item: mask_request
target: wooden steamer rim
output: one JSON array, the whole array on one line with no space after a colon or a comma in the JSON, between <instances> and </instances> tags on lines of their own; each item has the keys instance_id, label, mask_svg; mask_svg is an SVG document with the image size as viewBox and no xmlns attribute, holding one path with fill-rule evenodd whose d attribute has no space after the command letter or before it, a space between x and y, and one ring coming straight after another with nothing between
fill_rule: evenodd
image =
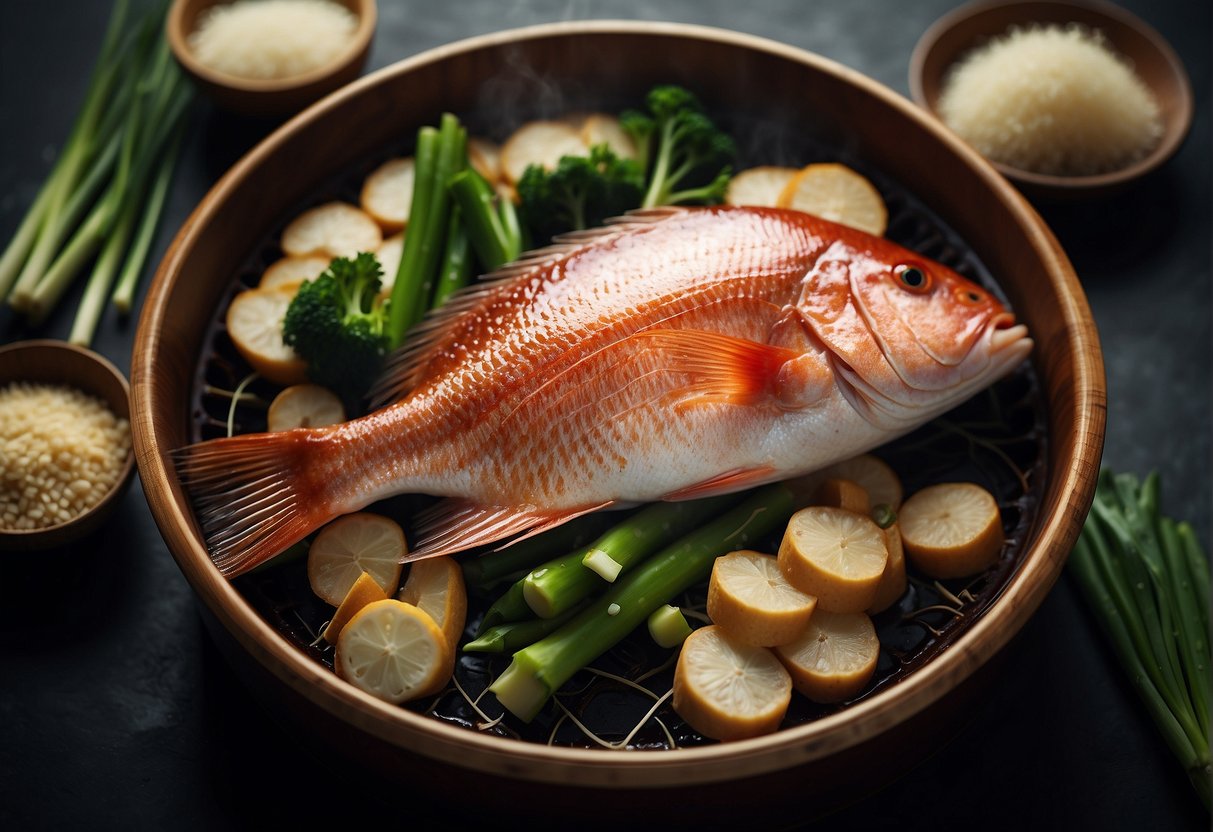
<instances>
[{"instance_id":1,"label":"wooden steamer rim","mask_svg":"<svg viewBox=\"0 0 1213 832\"><path fill-rule=\"evenodd\" d=\"M859 73L811 53L762 38L703 26L625 21L592 21L540 25L472 38L425 52L376 72L328 96L285 124L254 148L216 184L183 225L156 273L140 319L132 359L133 432L138 465L151 511L172 554L209 613L256 662L311 705L397 749L460 767L520 780L576 786L645 789L713 783L772 772L820 760L863 743L923 712L989 661L1021 629L1057 579L1089 508L1101 457L1106 416L1106 389L1096 330L1080 284L1060 246L1037 213L993 167L910 102ZM296 649L262 619L211 563L166 452L185 443L188 395L179 393L190 377L201 346L203 322L191 322L184 309L214 308L223 287L190 286L180 275L193 258L214 258L198 246L205 234L236 230L240 221L224 214L245 209L236 199L245 181L277 162L299 135L362 110L379 111L375 93L420 73L451 69L452 83L468 83L465 64L492 50L556 48L570 41L627 42L641 39L669 49L729 51L785 66L788 73L847 87L864 110L844 113L855 122L880 116L900 148L948 158L955 169L946 176L930 172L950 190L933 192L916 174L876 157L874 163L896 174L912 191L930 197L933 205L967 241L984 240L984 259L1021 266L1032 286L1001 282L1037 340L1034 357L1049 405L1049 478L1021 564L990 609L941 654L901 682L834 715L756 739L670 751L622 753L546 746L479 734L380 701L353 688ZM990 210L998 211L1011 226L992 221Z\"/></svg>"}]
</instances>

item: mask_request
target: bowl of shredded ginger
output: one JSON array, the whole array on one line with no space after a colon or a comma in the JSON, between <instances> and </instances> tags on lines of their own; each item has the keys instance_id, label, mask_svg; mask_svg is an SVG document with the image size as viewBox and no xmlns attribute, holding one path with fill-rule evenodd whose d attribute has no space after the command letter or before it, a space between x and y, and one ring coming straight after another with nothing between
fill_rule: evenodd
<instances>
[{"instance_id":1,"label":"bowl of shredded ginger","mask_svg":"<svg viewBox=\"0 0 1213 832\"><path fill-rule=\"evenodd\" d=\"M942 120L957 135L1030 196L1052 198L1090 197L1111 193L1155 170L1179 149L1189 129L1193 107L1190 83L1183 65L1165 39L1146 23L1119 7L1095 0L1034 0L1019 2L981 0L961 7L939 19L919 40L911 61L909 84L914 100Z\"/></svg>"},{"instance_id":2,"label":"bowl of shredded ginger","mask_svg":"<svg viewBox=\"0 0 1213 832\"><path fill-rule=\"evenodd\" d=\"M130 425L129 386L120 371L102 355L66 342L48 339L15 342L0 348L0 551L34 551L64 546L98 529L109 518L133 479L134 463Z\"/></svg>"},{"instance_id":3,"label":"bowl of shredded ginger","mask_svg":"<svg viewBox=\"0 0 1213 832\"><path fill-rule=\"evenodd\" d=\"M174 0L165 23L170 45L179 63L219 108L247 116L274 117L289 116L359 76L369 52L377 16L375 0Z\"/></svg>"}]
</instances>

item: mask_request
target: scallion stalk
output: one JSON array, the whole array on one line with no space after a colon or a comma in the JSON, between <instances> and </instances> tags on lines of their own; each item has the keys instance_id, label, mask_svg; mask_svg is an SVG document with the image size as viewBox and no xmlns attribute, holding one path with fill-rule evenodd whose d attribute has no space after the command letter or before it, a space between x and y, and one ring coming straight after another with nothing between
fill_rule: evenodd
<instances>
[{"instance_id":1,"label":"scallion stalk","mask_svg":"<svg viewBox=\"0 0 1213 832\"><path fill-rule=\"evenodd\" d=\"M1141 483L1134 475L1101 472L1094 501L1069 561L1068 569L1166 744L1180 762L1206 808L1210 807L1211 780L1209 729L1211 655L1208 629L1209 589L1209 560L1189 527L1161 514L1159 476L1153 472Z\"/></svg>"},{"instance_id":2,"label":"scallion stalk","mask_svg":"<svg viewBox=\"0 0 1213 832\"><path fill-rule=\"evenodd\" d=\"M507 199L498 204L498 198L487 181L472 168L467 168L450 181L450 194L460 208L472 247L485 270L490 272L517 258L521 249L521 239L516 216L512 204L505 206Z\"/></svg>"},{"instance_id":3,"label":"scallion stalk","mask_svg":"<svg viewBox=\"0 0 1213 832\"><path fill-rule=\"evenodd\" d=\"M717 556L742 548L777 530L805 500L785 482L752 491L740 504L649 558L590 602L587 607L551 635L515 653L512 663L490 687L505 708L525 721L531 721L556 690L574 674L647 621L648 615L694 584L707 579Z\"/></svg>"},{"instance_id":4,"label":"scallion stalk","mask_svg":"<svg viewBox=\"0 0 1213 832\"><path fill-rule=\"evenodd\" d=\"M164 149L178 130L194 94L170 53L162 28L167 4L159 4L128 27L127 0L117 0L85 97L61 156L0 259L0 296L36 325L52 310L88 261L97 258L69 339L85 345L91 340L120 267L141 269L155 223L163 207L167 181L160 186L161 171L175 163L176 156ZM156 165L156 184L148 184Z\"/></svg>"},{"instance_id":5,"label":"scallion stalk","mask_svg":"<svg viewBox=\"0 0 1213 832\"><path fill-rule=\"evenodd\" d=\"M463 563L464 578L469 587L486 590L506 580L516 580L537 565L558 555L580 548L625 515L615 512L595 512L574 519L544 533L510 544L499 551L491 551Z\"/></svg>"},{"instance_id":6,"label":"scallion stalk","mask_svg":"<svg viewBox=\"0 0 1213 832\"><path fill-rule=\"evenodd\" d=\"M112 298L113 303L120 313L128 314L133 306L135 293L161 216L184 137L184 122L179 126L167 152L162 158L145 204L145 208L134 241L131 245Z\"/></svg>"},{"instance_id":7,"label":"scallion stalk","mask_svg":"<svg viewBox=\"0 0 1213 832\"><path fill-rule=\"evenodd\" d=\"M617 564L619 576L625 574L655 551L688 533L712 516L717 515L740 500L740 495L726 495L691 501L652 503L607 531L574 556L535 568L523 580L523 595L529 608L542 619L561 615L595 592L605 589L611 584L585 563L598 552Z\"/></svg>"},{"instance_id":8,"label":"scallion stalk","mask_svg":"<svg viewBox=\"0 0 1213 832\"><path fill-rule=\"evenodd\" d=\"M469 240L459 209L450 210L448 226L445 237L445 248L431 303L431 308L437 308L443 305L450 296L468 284L472 275L472 254Z\"/></svg>"},{"instance_id":9,"label":"scallion stalk","mask_svg":"<svg viewBox=\"0 0 1213 832\"><path fill-rule=\"evenodd\" d=\"M443 247L443 237L449 222L450 198L447 185L451 178L467 165L466 147L467 133L455 115L444 113L438 128L426 125L419 130L414 151L414 181L410 212L410 223L391 297L388 326L389 343L393 349L401 344L408 329L420 321L430 306L439 260Z\"/></svg>"}]
</instances>

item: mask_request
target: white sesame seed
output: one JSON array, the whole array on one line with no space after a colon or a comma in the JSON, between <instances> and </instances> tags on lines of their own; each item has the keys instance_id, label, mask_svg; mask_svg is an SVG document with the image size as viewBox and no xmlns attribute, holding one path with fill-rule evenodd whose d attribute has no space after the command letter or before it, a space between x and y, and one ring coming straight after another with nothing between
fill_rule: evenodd
<instances>
[{"instance_id":1,"label":"white sesame seed","mask_svg":"<svg viewBox=\"0 0 1213 832\"><path fill-rule=\"evenodd\" d=\"M111 489L130 451L129 422L117 418L102 401L70 387L16 382L0 389L0 476L4 485L0 500L0 528L15 529L43 528L65 522L95 505Z\"/></svg>"}]
</instances>

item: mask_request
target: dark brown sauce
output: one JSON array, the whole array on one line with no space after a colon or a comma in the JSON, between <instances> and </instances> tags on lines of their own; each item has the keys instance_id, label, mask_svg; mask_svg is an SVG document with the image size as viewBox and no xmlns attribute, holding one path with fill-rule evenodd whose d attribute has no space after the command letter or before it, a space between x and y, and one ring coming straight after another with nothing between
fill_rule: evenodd
<instances>
[{"instance_id":1,"label":"dark brown sauce","mask_svg":"<svg viewBox=\"0 0 1213 832\"><path fill-rule=\"evenodd\" d=\"M931 483L961 480L976 482L994 494L1001 508L1006 544L997 564L972 580L934 582L911 573L909 587L899 602L873 618L882 645L875 677L859 698L838 705L821 706L795 695L783 726L806 724L894 686L948 648L992 606L1017 570L1045 481L1047 450L1044 401L1034 370L1025 364L1010 376L929 425L874 452L897 470L907 495ZM226 303L236 292L256 285L264 268L281 256L276 242L285 223L305 208L334 198L356 203L360 182L375 165L405 148L398 148L316 189L312 200L285 217L232 279L230 292L215 312L197 369L192 406L192 438L196 441L226 435L231 400L206 388L233 391L251 372L229 342L222 323ZM615 680L583 671L568 682L555 698L606 743L624 739L672 685L674 653L657 647L642 628L595 662L593 667L632 680L661 667L643 683L654 695L648 697ZM744 164L803 164L809 161L840 161L864 173L880 189L889 210L888 238L950 267L1002 297L996 282L968 246L922 203L893 180L830 148L805 141L775 143L794 150L787 159L756 155ZM240 577L233 583L245 598L285 639L317 662L332 668L332 650L316 645L316 636L333 611L311 593L303 558ZM596 747L553 701L528 725L509 716L490 727L480 727L483 718L453 685L435 699L403 706L452 724L525 741L576 747ZM670 748L667 732L678 748L713 743L683 723L667 700L627 743L630 749ZM509 664L509 656L461 654L455 677L466 695L476 699ZM398 518L409 533L409 516L429 498L406 495L371 508ZM264 408L240 405L233 410L233 431L239 433L265 430ZM494 597L470 596L466 637L476 631L484 611ZM258 378L245 389L269 402L278 388ZM503 712L490 694L479 700L478 708L494 718ZM702 610L707 587L698 587L681 600ZM766 551L777 551L778 538L767 540ZM745 135L746 124L733 124L735 134Z\"/></svg>"}]
</instances>

